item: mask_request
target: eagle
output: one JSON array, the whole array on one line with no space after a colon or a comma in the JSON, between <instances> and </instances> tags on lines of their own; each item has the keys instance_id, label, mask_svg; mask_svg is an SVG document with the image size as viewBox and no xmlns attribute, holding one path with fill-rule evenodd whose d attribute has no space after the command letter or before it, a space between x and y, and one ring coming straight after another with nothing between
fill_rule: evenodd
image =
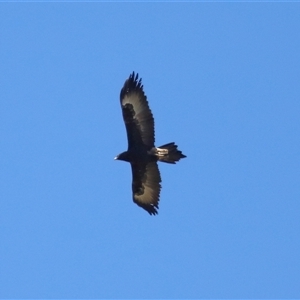
<instances>
[{"instance_id":1,"label":"eagle","mask_svg":"<svg viewBox=\"0 0 300 300\"><path fill-rule=\"evenodd\" d=\"M178 146L173 142L163 145L159 147L155 147L155 142L154 119L148 103L147 98L144 92L141 77L139 80L139 75L133 72L125 82L120 94L120 100L122 113L127 133L128 145L128 150L115 157L115 159L125 161L130 163L132 172L132 186L133 200L136 204L144 209L151 215L157 215L161 186L161 178L157 163L158 161L173 164L186 157L181 151L177 149Z\"/></svg>"}]
</instances>

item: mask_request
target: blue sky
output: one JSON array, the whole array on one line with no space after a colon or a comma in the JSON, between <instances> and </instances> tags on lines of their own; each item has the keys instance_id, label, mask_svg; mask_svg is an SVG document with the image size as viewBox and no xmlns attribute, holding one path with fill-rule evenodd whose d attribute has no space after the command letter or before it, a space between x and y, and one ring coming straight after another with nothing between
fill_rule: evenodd
<instances>
[{"instance_id":1,"label":"blue sky","mask_svg":"<svg viewBox=\"0 0 300 300\"><path fill-rule=\"evenodd\" d=\"M300 184L300 84L300 3L0 3L0 10L0 115L0 161L0 221L0 298L289 298L300 298L300 238ZM132 71L140 73L155 120L157 146L174 140L188 157L176 165L160 164L162 187L159 215L152 217L132 202L131 189L131 172L129 164L112 159L127 148L127 140L119 103L119 93L124 82Z\"/></svg>"}]
</instances>

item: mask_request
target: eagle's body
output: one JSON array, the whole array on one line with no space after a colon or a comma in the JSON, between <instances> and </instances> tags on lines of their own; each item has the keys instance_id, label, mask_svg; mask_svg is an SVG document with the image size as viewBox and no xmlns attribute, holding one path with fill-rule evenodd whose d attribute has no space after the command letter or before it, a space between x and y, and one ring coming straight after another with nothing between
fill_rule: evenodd
<instances>
[{"instance_id":1,"label":"eagle's body","mask_svg":"<svg viewBox=\"0 0 300 300\"><path fill-rule=\"evenodd\" d=\"M158 205L161 186L160 184L161 180L160 174L157 163L158 159L160 161L174 164L182 158L186 157L181 151L177 150L177 146L173 143L166 144L160 147L155 147L154 121L153 116L148 104L147 98L144 93L141 79L138 80L138 75L133 72L125 82L120 94L120 98L123 117L126 127L128 142L128 150L117 156L116 159L126 161L131 164L133 178L132 181L133 201L138 205L146 210L149 214L153 215L157 214Z\"/></svg>"}]
</instances>

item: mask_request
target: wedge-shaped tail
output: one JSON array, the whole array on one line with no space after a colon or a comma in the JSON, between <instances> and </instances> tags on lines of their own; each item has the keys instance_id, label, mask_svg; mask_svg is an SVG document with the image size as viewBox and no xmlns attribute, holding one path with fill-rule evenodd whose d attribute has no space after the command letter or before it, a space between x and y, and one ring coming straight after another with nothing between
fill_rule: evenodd
<instances>
[{"instance_id":1,"label":"wedge-shaped tail","mask_svg":"<svg viewBox=\"0 0 300 300\"><path fill-rule=\"evenodd\" d=\"M174 164L182 158L184 158L186 157L181 151L177 149L178 146L173 142L161 146L159 147L153 148L153 150L151 152L158 157L158 160L162 162Z\"/></svg>"}]
</instances>

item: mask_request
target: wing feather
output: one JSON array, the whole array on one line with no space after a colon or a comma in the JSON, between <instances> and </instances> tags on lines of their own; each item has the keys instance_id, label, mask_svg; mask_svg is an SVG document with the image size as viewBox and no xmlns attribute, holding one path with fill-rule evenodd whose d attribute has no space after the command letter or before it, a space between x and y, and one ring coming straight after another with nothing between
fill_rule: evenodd
<instances>
[{"instance_id":1,"label":"wing feather","mask_svg":"<svg viewBox=\"0 0 300 300\"><path fill-rule=\"evenodd\" d=\"M160 183L161 181L160 173L156 162L150 162L146 164L132 163L131 161L132 172L133 178L132 185L133 197L133 201L138 205L146 210L149 214L154 215L158 213L157 211L158 207L160 193L161 187Z\"/></svg>"},{"instance_id":2,"label":"wing feather","mask_svg":"<svg viewBox=\"0 0 300 300\"><path fill-rule=\"evenodd\" d=\"M133 148L137 146L144 145L151 147L154 147L155 138L154 129L154 119L151 111L148 104L147 98L143 90L143 86L140 78L138 81L138 75L133 72L125 82L120 94L120 99L122 110L123 118L125 123L127 134L128 140L128 144L129 148Z\"/></svg>"}]
</instances>

